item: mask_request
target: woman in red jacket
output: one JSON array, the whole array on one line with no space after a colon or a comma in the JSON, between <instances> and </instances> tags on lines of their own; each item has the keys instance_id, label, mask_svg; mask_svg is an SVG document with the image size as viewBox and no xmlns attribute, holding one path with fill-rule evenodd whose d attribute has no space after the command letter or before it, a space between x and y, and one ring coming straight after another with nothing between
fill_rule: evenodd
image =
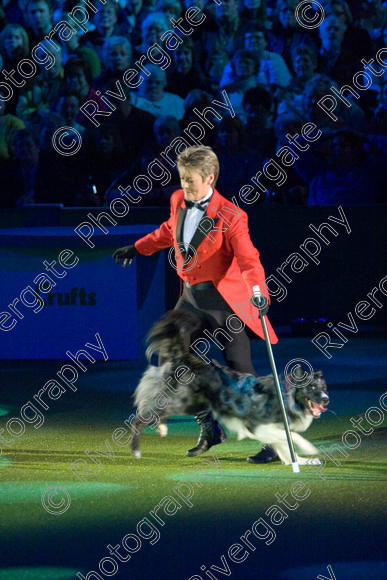
<instances>
[{"instance_id":1,"label":"woman in red jacket","mask_svg":"<svg viewBox=\"0 0 387 580\"><path fill-rule=\"evenodd\" d=\"M253 245L249 235L247 213L221 195L215 188L219 172L219 163L216 155L209 146L195 146L185 149L176 159L182 187L172 194L170 204L171 209L170 218L153 232L136 241L134 245L118 249L112 254L118 264L122 259L124 267L137 254L150 255L162 249L174 247L177 273L183 281L183 292L174 308L187 308L197 313L203 325L190 336L190 345L199 354L199 343L196 337L206 329L205 335L221 349L228 366L241 372L256 374L251 360L250 341L245 326L264 340L264 336L257 308L252 304L253 286L259 285L264 296L270 301L265 282L265 274L259 258L259 253ZM225 439L224 431L207 410L195 417L202 429L196 446L187 452L188 456L199 455ZM242 321L241 330L231 335L226 323L230 315ZM267 322L271 343L277 343L277 338L268 320ZM271 456L270 451L266 450L255 462L267 461Z\"/></svg>"}]
</instances>

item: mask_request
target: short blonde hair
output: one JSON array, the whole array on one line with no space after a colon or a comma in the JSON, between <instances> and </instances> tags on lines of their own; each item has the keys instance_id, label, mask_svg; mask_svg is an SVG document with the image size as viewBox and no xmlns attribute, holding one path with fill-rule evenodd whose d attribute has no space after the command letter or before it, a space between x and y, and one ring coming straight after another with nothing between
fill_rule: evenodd
<instances>
[{"instance_id":1,"label":"short blonde hair","mask_svg":"<svg viewBox=\"0 0 387 580\"><path fill-rule=\"evenodd\" d=\"M204 181L210 174L214 174L214 181L212 185L215 187L219 174L219 161L214 151L208 146L201 145L199 146L192 146L187 148L177 156L177 165L179 172L184 170L193 171L198 171Z\"/></svg>"}]
</instances>

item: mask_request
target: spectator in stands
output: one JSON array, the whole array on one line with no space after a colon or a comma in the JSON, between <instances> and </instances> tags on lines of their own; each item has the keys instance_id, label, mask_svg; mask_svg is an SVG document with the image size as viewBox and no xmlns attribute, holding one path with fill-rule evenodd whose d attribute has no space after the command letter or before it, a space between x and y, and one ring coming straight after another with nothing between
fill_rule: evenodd
<instances>
[{"instance_id":1,"label":"spectator in stands","mask_svg":"<svg viewBox=\"0 0 387 580\"><path fill-rule=\"evenodd\" d=\"M182 6L178 0L158 0L156 7L156 11L163 12L169 21L171 17L177 20L180 16L182 11Z\"/></svg>"},{"instance_id":2,"label":"spectator in stands","mask_svg":"<svg viewBox=\"0 0 387 580\"><path fill-rule=\"evenodd\" d=\"M132 54L132 48L128 39L122 36L113 36L106 39L102 49L102 56L103 72L101 76L94 80L94 86L102 92L104 92L109 89L113 90L116 89L116 81L122 77L122 73L130 67L130 65Z\"/></svg>"},{"instance_id":3,"label":"spectator in stands","mask_svg":"<svg viewBox=\"0 0 387 580\"><path fill-rule=\"evenodd\" d=\"M229 0L216 5L214 11L214 17L206 29L201 36L206 57L217 51L225 51L228 55L230 59L236 49L241 48L241 44L239 32L240 26L240 18L238 8L238 0Z\"/></svg>"},{"instance_id":4,"label":"spectator in stands","mask_svg":"<svg viewBox=\"0 0 387 580\"><path fill-rule=\"evenodd\" d=\"M45 111L41 114L39 119L34 119L28 126L29 129L34 132L39 144L41 155L46 152L52 153L52 157L59 155L53 147L52 138L54 133L59 127L63 127L65 123L64 119L60 113L52 111Z\"/></svg>"},{"instance_id":5,"label":"spectator in stands","mask_svg":"<svg viewBox=\"0 0 387 580\"><path fill-rule=\"evenodd\" d=\"M26 13L26 22L30 39L31 46L34 46L40 42L44 37L44 36L49 34L53 27L52 14L52 6L50 0L27 0L25 7Z\"/></svg>"},{"instance_id":6,"label":"spectator in stands","mask_svg":"<svg viewBox=\"0 0 387 580\"><path fill-rule=\"evenodd\" d=\"M343 47L344 38L346 30L346 25L341 18L333 15L326 17L324 21L319 28L319 32L321 40L321 46L318 66L318 70L323 73L333 77L340 85L352 82L352 75L356 72L355 65L359 65L353 57L353 53Z\"/></svg>"},{"instance_id":7,"label":"spectator in stands","mask_svg":"<svg viewBox=\"0 0 387 580\"><path fill-rule=\"evenodd\" d=\"M333 127L348 128L359 131L367 131L367 123L365 115L361 108L352 99L350 108L339 100L334 114L338 117L337 121L332 120L324 110L318 105L318 101L323 97L329 93L332 86L339 90L338 84L332 79L326 75L318 74L308 81L305 86L303 97L303 117L305 121L311 121L320 127Z\"/></svg>"},{"instance_id":8,"label":"spectator in stands","mask_svg":"<svg viewBox=\"0 0 387 580\"><path fill-rule=\"evenodd\" d=\"M159 41L162 34L170 28L170 23L163 12L155 12L150 14L142 21L141 28L141 45L135 48L140 54L145 53L152 44Z\"/></svg>"},{"instance_id":9,"label":"spectator in stands","mask_svg":"<svg viewBox=\"0 0 387 580\"><path fill-rule=\"evenodd\" d=\"M129 88L126 92L127 99L116 103L117 109L114 113L114 122L119 129L125 152L126 164L128 166L132 165L142 149L144 145L153 139L153 132L154 116L149 113L138 108L132 105L131 100L131 92Z\"/></svg>"},{"instance_id":10,"label":"spectator in stands","mask_svg":"<svg viewBox=\"0 0 387 580\"><path fill-rule=\"evenodd\" d=\"M184 100L177 95L165 91L166 83L166 72L154 64L147 65L147 70L151 73L149 77L145 77L138 90L138 94L133 94L133 98L132 102L136 107L148 112L155 117L171 114L178 120L182 119L184 115Z\"/></svg>"},{"instance_id":11,"label":"spectator in stands","mask_svg":"<svg viewBox=\"0 0 387 580\"><path fill-rule=\"evenodd\" d=\"M3 67L8 70L15 69L20 60L28 57L29 51L29 39L26 31L20 24L7 24L0 33L0 50L3 60Z\"/></svg>"},{"instance_id":12,"label":"spectator in stands","mask_svg":"<svg viewBox=\"0 0 387 580\"><path fill-rule=\"evenodd\" d=\"M86 186L82 165L82 159L76 157L66 158L51 150L41 151L38 140L32 131L25 128L16 132L14 137L13 146L15 157L9 164L7 173L3 178L3 187L4 195L8 202L8 207L20 207L28 203L62 203L66 205L72 205L78 201L79 192L83 191Z\"/></svg>"},{"instance_id":13,"label":"spectator in stands","mask_svg":"<svg viewBox=\"0 0 387 580\"><path fill-rule=\"evenodd\" d=\"M7 22L12 23L24 23L25 8L25 4L24 0L2 0L2 6L5 16Z\"/></svg>"},{"instance_id":14,"label":"spectator in stands","mask_svg":"<svg viewBox=\"0 0 387 580\"><path fill-rule=\"evenodd\" d=\"M84 104L88 100L93 100L97 102L100 110L106 110L106 105L100 98L95 89L91 87L91 75L90 70L86 62L81 59L73 58L67 62L64 68L64 75L65 89L73 91L78 96L80 103ZM80 112L77 117L77 122L84 126L89 125L87 118ZM54 104L56 107L57 103Z\"/></svg>"},{"instance_id":15,"label":"spectator in stands","mask_svg":"<svg viewBox=\"0 0 387 580\"><path fill-rule=\"evenodd\" d=\"M196 108L201 111L212 105L212 97L208 92L198 89L194 89L189 92L184 101L185 114L183 119L180 124L184 127L188 126L191 122L199 120L193 111ZM203 144L213 147L215 146L215 134L214 130L206 130L206 134L203 138ZM216 126L218 121L214 117L213 121Z\"/></svg>"},{"instance_id":16,"label":"spectator in stands","mask_svg":"<svg viewBox=\"0 0 387 580\"><path fill-rule=\"evenodd\" d=\"M295 17L296 10L299 0L277 0L276 13L273 25L273 29L268 33L269 39L269 50L282 55L289 68L291 65L291 52L292 46L302 43L307 42L318 48L318 34L316 29L312 29L306 30L299 25Z\"/></svg>"},{"instance_id":17,"label":"spectator in stands","mask_svg":"<svg viewBox=\"0 0 387 580\"><path fill-rule=\"evenodd\" d=\"M66 41L54 38L62 46L61 54L51 49L56 62L48 71L41 65L23 87L15 87L13 97L7 102L0 100L0 168L2 180L6 182L10 167L23 191L27 191L20 165L29 167L26 161L12 159L13 151L10 140L16 129L26 126L39 136L38 192L34 199L41 201L63 198L67 204L76 199L89 203L102 203L94 196L92 200L85 198L87 175L85 168L94 154L87 157L89 138L97 148L96 137L87 131L93 125L78 109L89 99L96 101L101 111L108 108L96 91L105 93L108 88L119 93L116 81L120 79L125 100L113 99L116 109L109 118L98 117L101 126L113 124L115 128L103 136L102 147L110 148L115 130L123 143L126 167L143 166L169 138L179 132L179 119L182 127L198 119L191 109L204 110L225 86L239 120L245 121L243 145L237 122L206 129L203 143L220 149L232 167L243 163L239 150L249 158L254 155L258 165L274 154L287 141L285 131L297 133L305 122L314 122L324 133L341 128L372 133L368 137L369 154L377 155L386 149L386 85L383 77L374 78L373 87L363 91L359 100L346 95L352 105L348 107L339 99L335 110L338 120L334 122L317 103L321 98L332 93L331 88L351 84L353 74L361 69L361 59L370 60L387 42L386 13L383 0L320 0L326 16L320 27L307 30L298 24L295 13L299 0L225 0L221 3L196 0L194 4L204 12L206 19L192 34L185 36L175 28L184 41L175 51L169 51L172 61L165 71L153 65L145 64L150 73L136 91L122 83L122 73L131 66L131 48L136 50L133 60L138 60L156 42L160 44L163 33L172 29L171 17L177 19L193 4L192 0L110 0L104 4L98 1L98 10L87 25L95 24L96 28L84 34L78 32ZM54 22L65 21L73 25L68 13L75 5L73 0L3 0L2 5L9 23L4 27L0 8L0 67L12 72L22 58L31 58L31 49L53 29L52 7L55 11ZM84 146L77 156L66 158L50 150L50 135L60 122L74 127L83 134ZM286 203L305 203L308 188L293 166L288 169L288 181L278 190L276 199ZM326 160L331 154L331 140L322 138L312 146L314 154ZM62 193L53 195L50 188L54 180L64 182L58 187ZM19 152L32 140L25 133ZM348 163L343 161L344 181L349 175ZM238 177L230 175L233 190L237 187ZM256 76L251 72L258 61L260 67ZM7 184L8 189L15 199L16 190ZM42 166L49 176L44 183ZM164 190L160 195L161 204L166 199ZM0 87L0 97L5 96L5 87ZM274 123L279 144L272 133ZM70 174L83 186L71 181ZM333 171L333 160L328 171Z\"/></svg>"},{"instance_id":18,"label":"spectator in stands","mask_svg":"<svg viewBox=\"0 0 387 580\"><path fill-rule=\"evenodd\" d=\"M298 94L302 94L304 90L306 82L313 78L317 72L317 52L311 47L309 45L303 44L294 47L291 54L292 62L292 68L294 76L291 87L294 93Z\"/></svg>"},{"instance_id":19,"label":"spectator in stands","mask_svg":"<svg viewBox=\"0 0 387 580\"><path fill-rule=\"evenodd\" d=\"M97 78L101 73L101 65L99 57L95 50L89 46L82 46L80 43L80 33L78 32L66 41L58 39L61 45L63 57L63 66L71 59L76 58L84 60L87 64L90 71L91 79ZM70 25L72 22L66 13L62 13L59 20L67 21Z\"/></svg>"},{"instance_id":20,"label":"spectator in stands","mask_svg":"<svg viewBox=\"0 0 387 580\"><path fill-rule=\"evenodd\" d=\"M288 87L291 80L291 75L287 66L281 55L267 50L266 31L259 22L251 22L244 28L244 48L254 53L260 64L257 76L257 83L264 85L272 85L276 87ZM235 77L229 62L225 67L220 86L230 83Z\"/></svg>"},{"instance_id":21,"label":"spectator in stands","mask_svg":"<svg viewBox=\"0 0 387 580\"><path fill-rule=\"evenodd\" d=\"M20 24L9 24L0 32L0 52L3 60L2 67L9 72L16 69L18 62L24 58L27 58L29 53L29 39L26 31ZM11 99L7 101L7 112L16 115L16 109L19 96L32 88L35 83L35 79L25 79L24 86L16 89Z\"/></svg>"},{"instance_id":22,"label":"spectator in stands","mask_svg":"<svg viewBox=\"0 0 387 580\"><path fill-rule=\"evenodd\" d=\"M121 5L123 16L123 27L127 32L128 38L130 39L132 46L137 47L141 42L141 24L146 15L143 10L143 0L126 0L123 6Z\"/></svg>"},{"instance_id":23,"label":"spectator in stands","mask_svg":"<svg viewBox=\"0 0 387 580\"><path fill-rule=\"evenodd\" d=\"M24 122L16 116L6 113L4 106L0 106L0 166L3 171L5 166L2 162L10 158L10 150L14 135L16 131L25 128Z\"/></svg>"},{"instance_id":24,"label":"spectator in stands","mask_svg":"<svg viewBox=\"0 0 387 580\"><path fill-rule=\"evenodd\" d=\"M387 23L383 28L381 32L380 39L379 43L378 48L382 48L387 46Z\"/></svg>"},{"instance_id":25,"label":"spectator in stands","mask_svg":"<svg viewBox=\"0 0 387 580\"><path fill-rule=\"evenodd\" d=\"M297 0L293 1L291 0L277 0L277 9L278 19L283 31L288 32L296 30L298 25L295 15L296 11L297 4Z\"/></svg>"},{"instance_id":26,"label":"spectator in stands","mask_svg":"<svg viewBox=\"0 0 387 580\"><path fill-rule=\"evenodd\" d=\"M105 198L105 191L115 178L122 173L127 164L124 147L118 127L109 121L105 121L100 127L89 130L87 143L88 151L88 167L89 181L95 186L96 192L88 191L91 195L92 199L88 195L88 202L92 201L94 205L103 205Z\"/></svg>"},{"instance_id":27,"label":"spectator in stands","mask_svg":"<svg viewBox=\"0 0 387 580\"><path fill-rule=\"evenodd\" d=\"M312 149L301 156L295 164L296 169L302 177L309 185L308 205L364 205L381 201L385 201L385 192L383 200L384 184L384 157L367 157L364 150L364 138L355 132L343 130L335 133L332 140L332 155L328 159L315 156Z\"/></svg>"},{"instance_id":28,"label":"spectator in stands","mask_svg":"<svg viewBox=\"0 0 387 580\"><path fill-rule=\"evenodd\" d=\"M66 64L64 68L64 77L66 90L67 89L74 91L78 96L81 102L87 99L90 91L91 75L87 64L84 60L76 58L71 58Z\"/></svg>"},{"instance_id":29,"label":"spectator in stands","mask_svg":"<svg viewBox=\"0 0 387 580\"><path fill-rule=\"evenodd\" d=\"M87 46L95 50L102 61L102 48L106 39L112 36L120 36L123 31L118 23L118 17L120 8L118 4L108 2L101 6L99 6L98 11L93 18L93 24L95 25L95 29L87 32L80 37L80 44L83 46Z\"/></svg>"},{"instance_id":30,"label":"spectator in stands","mask_svg":"<svg viewBox=\"0 0 387 580\"><path fill-rule=\"evenodd\" d=\"M294 76L292 81L286 91L282 91L281 99L280 97L277 111L279 115L295 114L301 117L303 106L303 93L307 82L317 74L317 65L318 55L314 48L306 44L301 44L293 47L291 52L292 68Z\"/></svg>"},{"instance_id":31,"label":"spectator in stands","mask_svg":"<svg viewBox=\"0 0 387 580\"><path fill-rule=\"evenodd\" d=\"M223 50L218 50L208 55L205 62L205 72L207 79L207 85L206 89L212 93L217 93L218 91L225 67L229 61L227 53ZM231 63L229 64L231 71Z\"/></svg>"},{"instance_id":32,"label":"spectator in stands","mask_svg":"<svg viewBox=\"0 0 387 580\"><path fill-rule=\"evenodd\" d=\"M169 91L185 98L189 91L196 88L204 88L207 82L205 77L200 68L194 62L195 55L194 44L191 37L187 37L181 47L172 53L173 64L167 83L167 87Z\"/></svg>"},{"instance_id":33,"label":"spectator in stands","mask_svg":"<svg viewBox=\"0 0 387 580\"><path fill-rule=\"evenodd\" d=\"M142 11L146 14L150 14L154 12L155 12L155 8L157 1L158 0L143 0L143 7Z\"/></svg>"},{"instance_id":34,"label":"spectator in stands","mask_svg":"<svg viewBox=\"0 0 387 580\"><path fill-rule=\"evenodd\" d=\"M195 2L195 6L199 8L202 11L204 11L205 7L207 10L206 3L207 3L206 0L196 0ZM182 0L182 3L185 8L186 9L187 9L192 6L192 0Z\"/></svg>"},{"instance_id":35,"label":"spectator in stands","mask_svg":"<svg viewBox=\"0 0 387 580\"><path fill-rule=\"evenodd\" d=\"M245 50L237 50L231 62L232 70L235 76L235 80L230 84L225 87L227 91L230 101L237 117L244 121L244 111L242 103L244 93L249 89L255 87L257 83L256 79L260 65L259 61L254 52Z\"/></svg>"},{"instance_id":36,"label":"spectator in stands","mask_svg":"<svg viewBox=\"0 0 387 580\"><path fill-rule=\"evenodd\" d=\"M194 4L191 0L180 0L184 8L183 10L184 14L190 7L195 6L205 15L205 19L199 26L195 28L195 31L191 37L195 46L195 60L203 66L206 59L205 39L204 36L207 30L213 26L216 3L214 2L209 3L207 0L195 0ZM198 14L197 18L199 18Z\"/></svg>"},{"instance_id":37,"label":"spectator in stands","mask_svg":"<svg viewBox=\"0 0 387 580\"><path fill-rule=\"evenodd\" d=\"M151 191L142 198L141 204L150 205L169 205L170 195L180 184L180 180L177 170L177 166L174 170L159 154L173 141L173 139L181 134L181 129L177 120L170 115L158 117L154 122L152 134L152 139L147 143L128 170L125 171L115 179L106 192L106 202L109 203L113 198L120 197L118 187L118 185L125 183L132 182L137 175L146 174L150 160L155 160L159 161L162 167L167 167L171 175L170 180L164 185L155 181ZM161 168L154 170L161 173ZM173 156L175 154L171 151L169 155Z\"/></svg>"},{"instance_id":38,"label":"spectator in stands","mask_svg":"<svg viewBox=\"0 0 387 580\"><path fill-rule=\"evenodd\" d=\"M4 7L0 6L0 31L5 27L7 23L7 19L3 8Z\"/></svg>"},{"instance_id":39,"label":"spectator in stands","mask_svg":"<svg viewBox=\"0 0 387 580\"><path fill-rule=\"evenodd\" d=\"M218 157L222 167L222 173L219 178L218 183L219 188L228 199L238 195L239 190L251 176L255 175L263 160L256 152L245 150L244 145L244 128L242 123L239 118L235 117L232 118L228 117L220 121L216 126L216 149Z\"/></svg>"},{"instance_id":40,"label":"spectator in stands","mask_svg":"<svg viewBox=\"0 0 387 580\"><path fill-rule=\"evenodd\" d=\"M248 151L254 152L262 158L271 157L275 150L275 137L273 129L273 124L274 102L270 92L261 86L249 89L244 95L243 100L243 104L245 123L245 145Z\"/></svg>"},{"instance_id":41,"label":"spectator in stands","mask_svg":"<svg viewBox=\"0 0 387 580\"><path fill-rule=\"evenodd\" d=\"M147 196L147 202L151 205L168 205L170 196L176 189L180 187L180 178L177 170L177 166L173 168L161 157L160 153L166 149L175 138L181 135L181 128L176 118L170 115L166 115L158 118L154 121L153 130L153 135L154 139L145 146L140 155L140 164L136 166L136 174L140 174L145 172L150 160L155 159L160 162L162 166L167 166L168 170L171 174L171 179L164 185L156 182L153 186L152 190ZM170 150L169 155L172 160L177 158L176 152Z\"/></svg>"},{"instance_id":42,"label":"spectator in stands","mask_svg":"<svg viewBox=\"0 0 387 580\"><path fill-rule=\"evenodd\" d=\"M26 204L35 202L35 189L36 175L39 163L39 147L32 132L26 129L21 129L14 134L13 145L15 153L15 160L8 167L8 173L3 178L3 188L2 203L6 202L5 207L20 207Z\"/></svg>"},{"instance_id":43,"label":"spectator in stands","mask_svg":"<svg viewBox=\"0 0 387 580\"><path fill-rule=\"evenodd\" d=\"M81 133L84 132L84 127L77 122L77 118L79 111L80 102L78 94L74 91L69 89L64 91L58 100L57 107L57 112L63 117L65 125L72 127Z\"/></svg>"},{"instance_id":44,"label":"spectator in stands","mask_svg":"<svg viewBox=\"0 0 387 580\"><path fill-rule=\"evenodd\" d=\"M170 115L166 115L158 118L154 123L153 128L153 132L158 150L159 151L163 151L169 146L173 139L181 135L181 128L179 123L176 118Z\"/></svg>"},{"instance_id":45,"label":"spectator in stands","mask_svg":"<svg viewBox=\"0 0 387 580\"><path fill-rule=\"evenodd\" d=\"M306 205L308 196L308 186L296 170L294 165L286 168L287 180L280 188L275 188L271 193L271 201L278 202L288 205ZM277 143L275 147L275 152L279 151L282 147L290 145L285 135L294 135L300 131L302 123L298 117L290 115L282 115L277 117L274 126L274 131L277 139ZM319 141L315 144L318 148Z\"/></svg>"},{"instance_id":46,"label":"spectator in stands","mask_svg":"<svg viewBox=\"0 0 387 580\"><path fill-rule=\"evenodd\" d=\"M121 7L125 16L125 22L127 26L128 32L131 33L134 29L138 18L142 10L143 6L143 0L125 0Z\"/></svg>"},{"instance_id":47,"label":"spectator in stands","mask_svg":"<svg viewBox=\"0 0 387 580\"><path fill-rule=\"evenodd\" d=\"M35 84L31 89L20 96L18 102L16 110L18 116L26 122L38 119L50 110L52 104L57 100L64 85L63 77L64 73L62 65L62 54L60 50L53 53L55 60L50 68L43 68L41 72L37 75ZM41 44L49 49L48 41L42 41Z\"/></svg>"},{"instance_id":48,"label":"spectator in stands","mask_svg":"<svg viewBox=\"0 0 387 580\"><path fill-rule=\"evenodd\" d=\"M377 39L380 33L380 30L384 27L387 22L386 6L384 0L370 0L362 2L362 6L359 14L358 23L362 30L366 31L372 39Z\"/></svg>"},{"instance_id":49,"label":"spectator in stands","mask_svg":"<svg viewBox=\"0 0 387 580\"><path fill-rule=\"evenodd\" d=\"M371 130L379 135L387 136L387 78L386 78L380 88L378 99L378 103L373 115L371 123Z\"/></svg>"},{"instance_id":50,"label":"spectator in stands","mask_svg":"<svg viewBox=\"0 0 387 580\"><path fill-rule=\"evenodd\" d=\"M207 92L203 90L198 89L194 89L189 92L184 101L185 114L182 123L184 126L194 120L197 120L197 116L193 113L193 109L196 108L200 110L200 111L207 107L211 106L212 102L212 96ZM213 120L216 122L216 119Z\"/></svg>"},{"instance_id":51,"label":"spectator in stands","mask_svg":"<svg viewBox=\"0 0 387 580\"><path fill-rule=\"evenodd\" d=\"M242 0L241 17L241 29L244 30L245 23L249 25L252 21L259 22L261 26L266 27L271 24L267 21L266 0Z\"/></svg>"},{"instance_id":52,"label":"spectator in stands","mask_svg":"<svg viewBox=\"0 0 387 580\"><path fill-rule=\"evenodd\" d=\"M321 4L323 5L324 11L327 16L334 15L338 17L346 24L347 28L353 23L353 19L351 11L348 4L345 0L322 0Z\"/></svg>"},{"instance_id":53,"label":"spectator in stands","mask_svg":"<svg viewBox=\"0 0 387 580\"><path fill-rule=\"evenodd\" d=\"M221 151L224 154L230 155L235 154L237 155L243 152L244 148L244 127L239 118L237 117L228 117L219 122L216 127L216 140L217 150Z\"/></svg>"},{"instance_id":54,"label":"spectator in stands","mask_svg":"<svg viewBox=\"0 0 387 580\"><path fill-rule=\"evenodd\" d=\"M351 51L356 59L360 61L363 58L370 58L374 52L372 42L369 34L366 29L362 28L355 24L353 18L351 10L348 4L345 0L324 0L323 5L326 15L329 16L334 15L342 20L346 26L346 30L343 42L343 48L347 51Z\"/></svg>"},{"instance_id":55,"label":"spectator in stands","mask_svg":"<svg viewBox=\"0 0 387 580\"><path fill-rule=\"evenodd\" d=\"M254 51L260 62L260 67L257 79L258 83L266 85L274 85L280 87L287 87L292 79L288 68L282 56L274 52L267 50L267 44L266 32L263 27L259 26L252 22L245 30L244 35L244 44L246 49Z\"/></svg>"}]
</instances>

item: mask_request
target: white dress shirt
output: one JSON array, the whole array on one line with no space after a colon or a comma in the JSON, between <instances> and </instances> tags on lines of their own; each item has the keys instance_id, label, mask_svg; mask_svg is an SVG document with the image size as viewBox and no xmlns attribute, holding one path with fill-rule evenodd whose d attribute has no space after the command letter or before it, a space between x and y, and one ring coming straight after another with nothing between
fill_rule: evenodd
<instances>
[{"instance_id":1,"label":"white dress shirt","mask_svg":"<svg viewBox=\"0 0 387 580\"><path fill-rule=\"evenodd\" d=\"M189 245L200 221L206 212L196 207L193 207L186 210L186 212L183 227L183 235L182 237L184 245L186 251L188 251ZM212 187L210 191L204 198L196 201L201 203L209 200L213 193Z\"/></svg>"}]
</instances>

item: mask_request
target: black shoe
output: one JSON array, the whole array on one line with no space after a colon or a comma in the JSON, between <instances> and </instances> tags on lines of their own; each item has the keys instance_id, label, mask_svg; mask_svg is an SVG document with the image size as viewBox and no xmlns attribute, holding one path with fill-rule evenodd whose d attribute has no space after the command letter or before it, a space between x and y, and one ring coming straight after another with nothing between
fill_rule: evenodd
<instances>
[{"instance_id":1,"label":"black shoe","mask_svg":"<svg viewBox=\"0 0 387 580\"><path fill-rule=\"evenodd\" d=\"M247 462L255 464L270 463L270 462L281 461L276 453L270 446L266 445L255 455L247 458Z\"/></svg>"},{"instance_id":2,"label":"black shoe","mask_svg":"<svg viewBox=\"0 0 387 580\"><path fill-rule=\"evenodd\" d=\"M196 421L200 424L200 434L197 443L195 447L187 451L186 455L189 457L197 456L207 451L211 447L225 441L227 437L223 429L216 420L214 420L211 413L207 413L205 417L195 416Z\"/></svg>"}]
</instances>

